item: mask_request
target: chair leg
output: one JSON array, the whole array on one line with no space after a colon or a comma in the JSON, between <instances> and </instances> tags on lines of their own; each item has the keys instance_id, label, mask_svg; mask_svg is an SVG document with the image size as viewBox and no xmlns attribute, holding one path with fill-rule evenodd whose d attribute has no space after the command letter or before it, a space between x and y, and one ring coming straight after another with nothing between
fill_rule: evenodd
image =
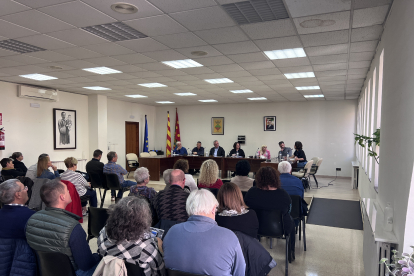
<instances>
[{"instance_id":1,"label":"chair leg","mask_svg":"<svg viewBox=\"0 0 414 276\"><path fill-rule=\"evenodd\" d=\"M288 276L288 271L289 257L290 245L289 236L286 236L286 250L285 254L286 252L285 268L285 276Z\"/></svg>"},{"instance_id":2,"label":"chair leg","mask_svg":"<svg viewBox=\"0 0 414 276\"><path fill-rule=\"evenodd\" d=\"M101 198L101 203L100 208L104 207L103 206L106 195L107 189L105 189L103 194L103 198Z\"/></svg>"},{"instance_id":3,"label":"chair leg","mask_svg":"<svg viewBox=\"0 0 414 276\"><path fill-rule=\"evenodd\" d=\"M127 179L129 176L130 170L127 175Z\"/></svg>"},{"instance_id":4,"label":"chair leg","mask_svg":"<svg viewBox=\"0 0 414 276\"><path fill-rule=\"evenodd\" d=\"M313 174L313 177L316 183L317 188L318 188L318 184L317 180L315 176L315 174Z\"/></svg>"},{"instance_id":5,"label":"chair leg","mask_svg":"<svg viewBox=\"0 0 414 276\"><path fill-rule=\"evenodd\" d=\"M303 216L302 220L303 226L303 233L304 247L304 251L306 251L306 237L305 228L306 222L305 224L305 219Z\"/></svg>"},{"instance_id":6,"label":"chair leg","mask_svg":"<svg viewBox=\"0 0 414 276\"><path fill-rule=\"evenodd\" d=\"M272 249L272 240L274 239L270 238L270 249Z\"/></svg>"},{"instance_id":7,"label":"chair leg","mask_svg":"<svg viewBox=\"0 0 414 276\"><path fill-rule=\"evenodd\" d=\"M301 240L301 221L299 221L299 240Z\"/></svg>"}]
</instances>

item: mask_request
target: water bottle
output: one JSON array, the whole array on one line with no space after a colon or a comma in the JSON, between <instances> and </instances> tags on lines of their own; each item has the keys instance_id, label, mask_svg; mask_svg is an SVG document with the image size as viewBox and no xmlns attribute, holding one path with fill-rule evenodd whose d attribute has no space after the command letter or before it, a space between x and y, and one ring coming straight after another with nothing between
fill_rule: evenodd
<instances>
[{"instance_id":1,"label":"water bottle","mask_svg":"<svg viewBox=\"0 0 414 276\"><path fill-rule=\"evenodd\" d=\"M385 206L384 215L384 231L387 232L392 232L393 228L393 210L391 206L391 203L388 202L386 208Z\"/></svg>"},{"instance_id":2,"label":"water bottle","mask_svg":"<svg viewBox=\"0 0 414 276\"><path fill-rule=\"evenodd\" d=\"M282 154L283 153L279 152L279 157L278 155L279 161L280 162L284 161L282 159Z\"/></svg>"}]
</instances>

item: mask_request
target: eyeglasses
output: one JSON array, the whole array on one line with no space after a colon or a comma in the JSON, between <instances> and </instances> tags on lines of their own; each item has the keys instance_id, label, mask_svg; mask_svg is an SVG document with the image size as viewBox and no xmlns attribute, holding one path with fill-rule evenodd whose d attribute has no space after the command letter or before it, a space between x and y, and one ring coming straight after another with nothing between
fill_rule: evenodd
<instances>
[{"instance_id":1,"label":"eyeglasses","mask_svg":"<svg viewBox=\"0 0 414 276\"><path fill-rule=\"evenodd\" d=\"M26 186L25 185L23 189L18 192L20 192L28 190L28 187Z\"/></svg>"}]
</instances>

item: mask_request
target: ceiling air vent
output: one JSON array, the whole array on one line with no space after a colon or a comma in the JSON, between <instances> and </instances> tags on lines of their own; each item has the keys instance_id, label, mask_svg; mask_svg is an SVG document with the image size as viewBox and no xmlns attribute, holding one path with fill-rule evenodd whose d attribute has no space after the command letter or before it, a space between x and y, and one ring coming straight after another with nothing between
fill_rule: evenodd
<instances>
[{"instance_id":1,"label":"ceiling air vent","mask_svg":"<svg viewBox=\"0 0 414 276\"><path fill-rule=\"evenodd\" d=\"M7 40L0 41L0 48L5 49L11 51L17 52L23 54L23 53L27 53L40 51L44 51L47 50L36 46L31 45L26 43L11 39Z\"/></svg>"},{"instance_id":2,"label":"ceiling air vent","mask_svg":"<svg viewBox=\"0 0 414 276\"><path fill-rule=\"evenodd\" d=\"M148 36L144 34L121 22L115 22L113 23L105 24L86 27L81 28L91 33L103 38L112 42L119 41L129 40L143 38Z\"/></svg>"},{"instance_id":3,"label":"ceiling air vent","mask_svg":"<svg viewBox=\"0 0 414 276\"><path fill-rule=\"evenodd\" d=\"M249 1L245 1L222 5L226 12L239 24L246 24L276 20L290 18L285 7L282 0L251 0Z\"/></svg>"}]
</instances>

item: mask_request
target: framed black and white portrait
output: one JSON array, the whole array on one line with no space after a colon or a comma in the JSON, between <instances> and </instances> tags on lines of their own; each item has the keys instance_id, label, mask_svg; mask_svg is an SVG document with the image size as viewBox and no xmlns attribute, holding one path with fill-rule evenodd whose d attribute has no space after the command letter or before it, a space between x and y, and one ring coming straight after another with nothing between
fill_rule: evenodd
<instances>
[{"instance_id":1,"label":"framed black and white portrait","mask_svg":"<svg viewBox=\"0 0 414 276\"><path fill-rule=\"evenodd\" d=\"M77 126L76 115L76 110L56 109L56 107L53 111L53 115L54 147L55 150L64 149L76 149L76 130Z\"/></svg>"},{"instance_id":2,"label":"framed black and white portrait","mask_svg":"<svg viewBox=\"0 0 414 276\"><path fill-rule=\"evenodd\" d=\"M276 131L276 116L264 116L264 131Z\"/></svg>"}]
</instances>

